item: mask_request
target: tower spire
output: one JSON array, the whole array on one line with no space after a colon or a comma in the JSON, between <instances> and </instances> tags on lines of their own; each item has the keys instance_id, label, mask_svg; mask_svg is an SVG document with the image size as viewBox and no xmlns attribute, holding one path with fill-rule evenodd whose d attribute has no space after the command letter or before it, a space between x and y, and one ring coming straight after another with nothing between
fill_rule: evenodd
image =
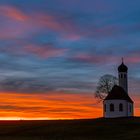
<instances>
[{"instance_id":1,"label":"tower spire","mask_svg":"<svg viewBox=\"0 0 140 140\"><path fill-rule=\"evenodd\" d=\"M122 63L124 63L124 58L122 56Z\"/></svg>"}]
</instances>

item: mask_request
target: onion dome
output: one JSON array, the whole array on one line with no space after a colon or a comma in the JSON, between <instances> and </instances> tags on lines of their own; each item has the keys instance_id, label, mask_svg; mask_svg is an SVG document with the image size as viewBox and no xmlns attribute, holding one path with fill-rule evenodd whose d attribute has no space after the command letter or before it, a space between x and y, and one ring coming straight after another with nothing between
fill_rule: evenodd
<instances>
[{"instance_id":1,"label":"onion dome","mask_svg":"<svg viewBox=\"0 0 140 140\"><path fill-rule=\"evenodd\" d=\"M125 66L123 62L118 68L118 71L121 72L127 72L128 68L126 65Z\"/></svg>"},{"instance_id":2,"label":"onion dome","mask_svg":"<svg viewBox=\"0 0 140 140\"><path fill-rule=\"evenodd\" d=\"M127 72L128 71L128 67L123 63L123 58L122 60L122 64L118 67L118 71L121 72Z\"/></svg>"}]
</instances>

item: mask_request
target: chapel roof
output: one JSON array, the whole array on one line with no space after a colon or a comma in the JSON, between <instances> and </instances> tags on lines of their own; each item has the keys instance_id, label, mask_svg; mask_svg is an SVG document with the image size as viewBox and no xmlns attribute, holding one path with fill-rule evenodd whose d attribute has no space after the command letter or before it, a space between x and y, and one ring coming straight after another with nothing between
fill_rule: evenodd
<instances>
[{"instance_id":1,"label":"chapel roof","mask_svg":"<svg viewBox=\"0 0 140 140\"><path fill-rule=\"evenodd\" d=\"M104 100L125 100L131 103L133 103L133 101L132 100L122 87L115 85L107 96Z\"/></svg>"}]
</instances>

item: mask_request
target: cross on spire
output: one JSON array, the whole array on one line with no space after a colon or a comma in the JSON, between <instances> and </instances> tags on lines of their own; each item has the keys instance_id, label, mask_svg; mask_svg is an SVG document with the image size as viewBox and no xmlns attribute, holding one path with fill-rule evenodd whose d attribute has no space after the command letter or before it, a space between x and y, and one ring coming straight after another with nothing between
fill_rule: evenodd
<instances>
[{"instance_id":1,"label":"cross on spire","mask_svg":"<svg viewBox=\"0 0 140 140\"><path fill-rule=\"evenodd\" d=\"M124 62L124 58L122 56L122 64Z\"/></svg>"}]
</instances>

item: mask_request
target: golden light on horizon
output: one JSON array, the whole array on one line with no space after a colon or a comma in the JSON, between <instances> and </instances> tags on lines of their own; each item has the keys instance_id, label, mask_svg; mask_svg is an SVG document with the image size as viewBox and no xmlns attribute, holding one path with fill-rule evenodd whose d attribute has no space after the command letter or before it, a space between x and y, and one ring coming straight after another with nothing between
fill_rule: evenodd
<instances>
[{"instance_id":1,"label":"golden light on horizon","mask_svg":"<svg viewBox=\"0 0 140 140\"><path fill-rule=\"evenodd\" d=\"M35 94L15 93L7 93L1 92L0 95L0 120L52 120L73 119L82 119L95 118L102 117L102 103L98 104L97 103L96 99L94 98L93 94L89 93L81 94L71 93L53 92L44 94L42 93ZM134 97L136 103L135 116L139 116L140 114L139 103L139 99L136 97Z\"/></svg>"},{"instance_id":2,"label":"golden light on horizon","mask_svg":"<svg viewBox=\"0 0 140 140\"><path fill-rule=\"evenodd\" d=\"M40 94L35 94L15 93L0 93L0 103L1 101L0 108L0 120L46 120L71 119L90 118L94 118L102 116L101 105L95 105L96 101L93 95L89 94L82 94L84 95L78 94L64 93L56 92L52 92L54 93Z\"/></svg>"}]
</instances>

